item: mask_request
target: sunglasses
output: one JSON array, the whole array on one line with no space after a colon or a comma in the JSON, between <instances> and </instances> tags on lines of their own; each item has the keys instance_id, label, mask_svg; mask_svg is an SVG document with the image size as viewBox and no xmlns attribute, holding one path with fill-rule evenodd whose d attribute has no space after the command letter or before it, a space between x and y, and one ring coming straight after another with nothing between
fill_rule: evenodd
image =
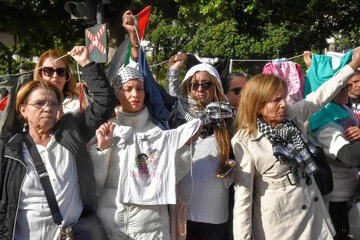
<instances>
[{"instance_id":1,"label":"sunglasses","mask_svg":"<svg viewBox=\"0 0 360 240\"><path fill-rule=\"evenodd\" d=\"M191 82L189 83L189 87L193 89L192 90L196 91L198 90L200 86L205 90L209 90L212 86L213 83L210 81L206 81L202 83L195 82Z\"/></svg>"},{"instance_id":2,"label":"sunglasses","mask_svg":"<svg viewBox=\"0 0 360 240\"><path fill-rule=\"evenodd\" d=\"M229 91L233 91L235 95L239 95L242 89L241 87L234 87L236 88L229 89Z\"/></svg>"},{"instance_id":3,"label":"sunglasses","mask_svg":"<svg viewBox=\"0 0 360 240\"><path fill-rule=\"evenodd\" d=\"M67 76L67 72L68 73L66 68L58 68L56 69L52 67L43 67L42 70L45 76L52 77L55 71L57 73L59 77L63 77Z\"/></svg>"}]
</instances>

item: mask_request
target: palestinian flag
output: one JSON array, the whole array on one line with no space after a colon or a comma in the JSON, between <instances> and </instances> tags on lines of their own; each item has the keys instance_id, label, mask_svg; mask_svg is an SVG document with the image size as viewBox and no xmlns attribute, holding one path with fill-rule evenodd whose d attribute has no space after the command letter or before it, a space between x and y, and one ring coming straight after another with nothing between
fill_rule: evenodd
<instances>
[{"instance_id":1,"label":"palestinian flag","mask_svg":"<svg viewBox=\"0 0 360 240\"><path fill-rule=\"evenodd\" d=\"M115 76L116 72L124 65L128 65L130 58L131 46L130 39L126 38L117 49L109 65L107 73L107 78L108 76L109 81L112 81ZM139 13L135 16L138 20L139 32L139 36L140 40L142 40L144 35L145 30L148 22L151 11L151 6L148 6L145 8Z\"/></svg>"},{"instance_id":2,"label":"palestinian flag","mask_svg":"<svg viewBox=\"0 0 360 240\"><path fill-rule=\"evenodd\" d=\"M4 99L0 101L0 111L4 111L4 110L6 106L7 100L9 96L8 94Z\"/></svg>"}]
</instances>

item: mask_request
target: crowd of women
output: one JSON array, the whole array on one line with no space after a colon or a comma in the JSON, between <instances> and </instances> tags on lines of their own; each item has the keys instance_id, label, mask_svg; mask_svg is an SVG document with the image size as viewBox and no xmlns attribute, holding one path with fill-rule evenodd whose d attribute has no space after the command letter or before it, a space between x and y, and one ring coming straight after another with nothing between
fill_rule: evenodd
<instances>
[{"instance_id":1,"label":"crowd of women","mask_svg":"<svg viewBox=\"0 0 360 240\"><path fill-rule=\"evenodd\" d=\"M281 78L271 74L258 74L247 81L243 74L232 74L226 79L221 79L218 72L213 66L203 63L191 67L180 82L178 71L186 59L184 55L174 56L170 61L168 88L147 89L149 79L140 71L137 63L140 45L136 36L136 19L129 10L123 15L123 26L130 34L132 59L130 64L119 69L111 85L100 65L90 61L87 47L75 46L69 54L82 68L82 73L91 94L91 101L87 101L79 92L67 60L59 50L49 50L40 57L33 81L24 84L17 93L16 109L23 131L15 134L1 147L0 202L0 239L108 239L165 240L186 239L190 240L267 239L349 239L348 204L359 192L358 168L360 164L360 154L358 144L359 120L346 105L351 86L348 82L360 66L360 49L353 50L348 61L329 78L311 89L303 99L289 106L285 101L288 90L286 82ZM323 196L313 176L321 170L316 161L319 145L323 147L332 171L333 190ZM150 99L160 93L162 105L170 113L165 125L157 118ZM310 119L315 114L321 114L319 119L328 119L320 123Z\"/></svg>"}]
</instances>

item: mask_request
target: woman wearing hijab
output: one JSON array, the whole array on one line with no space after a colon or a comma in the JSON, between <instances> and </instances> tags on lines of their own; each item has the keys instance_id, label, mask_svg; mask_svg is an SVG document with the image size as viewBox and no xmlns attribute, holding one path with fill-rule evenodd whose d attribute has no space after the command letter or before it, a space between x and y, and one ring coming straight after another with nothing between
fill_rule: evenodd
<instances>
[{"instance_id":1,"label":"woman wearing hijab","mask_svg":"<svg viewBox=\"0 0 360 240\"><path fill-rule=\"evenodd\" d=\"M176 194L175 187L178 175L178 166L186 169L190 162L176 163L175 153L198 131L201 124L200 120L195 119L173 130L164 131L152 121L145 103L149 99L146 97L143 74L138 70L127 66L120 69L114 81L114 89L121 108L116 111L116 117L101 126L97 131L97 144L92 147L92 155L97 183L99 204L98 209L98 214L102 221L110 239L123 239L170 240L170 229L168 204L176 204Z\"/></svg>"}]
</instances>

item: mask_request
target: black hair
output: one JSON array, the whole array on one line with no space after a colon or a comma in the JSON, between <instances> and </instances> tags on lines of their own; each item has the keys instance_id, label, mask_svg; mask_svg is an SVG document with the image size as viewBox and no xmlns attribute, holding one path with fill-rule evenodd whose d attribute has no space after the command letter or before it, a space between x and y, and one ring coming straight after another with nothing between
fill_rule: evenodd
<instances>
[{"instance_id":1,"label":"black hair","mask_svg":"<svg viewBox=\"0 0 360 240\"><path fill-rule=\"evenodd\" d=\"M224 90L225 95L229 90L230 81L235 77L246 77L243 73L237 72L232 72L227 75L226 79L221 79L223 88Z\"/></svg>"}]
</instances>

